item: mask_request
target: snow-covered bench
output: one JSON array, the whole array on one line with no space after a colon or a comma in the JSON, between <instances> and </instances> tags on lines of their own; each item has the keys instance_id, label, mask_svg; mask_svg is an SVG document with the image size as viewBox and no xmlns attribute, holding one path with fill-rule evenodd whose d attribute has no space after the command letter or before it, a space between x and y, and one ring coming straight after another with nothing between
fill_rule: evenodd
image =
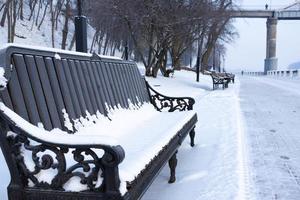
<instances>
[{"instance_id":1,"label":"snow-covered bench","mask_svg":"<svg viewBox=\"0 0 300 200\"><path fill-rule=\"evenodd\" d=\"M228 84L230 80L230 78L225 78L227 77L222 76L217 73L213 71L211 72L205 72L211 76L213 84L213 90L214 90L220 85L222 85L223 90L224 89L228 87Z\"/></svg>"},{"instance_id":2,"label":"snow-covered bench","mask_svg":"<svg viewBox=\"0 0 300 200\"><path fill-rule=\"evenodd\" d=\"M135 63L96 55L72 52L55 49L43 49L39 47L29 47L10 45L0 50L0 142L11 176L11 181L8 187L8 195L9 199L129 199L139 199L144 193L164 165L168 162L171 170L170 183L175 182L176 152L184 138L189 134L191 138L191 145L194 146L195 126L198 117L192 110L194 102L192 98L176 98L164 96L152 89L139 72Z\"/></svg>"},{"instance_id":3,"label":"snow-covered bench","mask_svg":"<svg viewBox=\"0 0 300 200\"><path fill-rule=\"evenodd\" d=\"M224 74L229 78L232 83L234 83L235 79L235 74L225 72Z\"/></svg>"}]
</instances>

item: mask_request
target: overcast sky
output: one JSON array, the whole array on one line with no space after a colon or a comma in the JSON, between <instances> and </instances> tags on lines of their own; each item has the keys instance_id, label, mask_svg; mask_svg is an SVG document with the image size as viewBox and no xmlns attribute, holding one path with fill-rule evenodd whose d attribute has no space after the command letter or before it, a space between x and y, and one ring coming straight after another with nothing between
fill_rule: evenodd
<instances>
[{"instance_id":1,"label":"overcast sky","mask_svg":"<svg viewBox=\"0 0 300 200\"><path fill-rule=\"evenodd\" d=\"M225 69L230 70L234 69L255 70L263 71L264 60L266 55L266 19L236 19L234 23L239 36L233 43L227 45L227 54L225 60ZM300 21L279 21L277 28L277 47L278 69L285 69L289 64L300 61ZM282 8L295 2L295 0L237 0L241 6L250 9L264 9L265 3L269 4L269 8Z\"/></svg>"}]
</instances>

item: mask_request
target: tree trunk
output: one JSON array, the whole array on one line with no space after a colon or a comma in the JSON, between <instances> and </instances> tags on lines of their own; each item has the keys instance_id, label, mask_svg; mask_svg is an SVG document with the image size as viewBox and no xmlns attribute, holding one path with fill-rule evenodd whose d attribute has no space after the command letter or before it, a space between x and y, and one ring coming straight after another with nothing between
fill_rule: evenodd
<instances>
[{"instance_id":1,"label":"tree trunk","mask_svg":"<svg viewBox=\"0 0 300 200\"><path fill-rule=\"evenodd\" d=\"M75 32L74 32L71 42L70 47L69 45L69 50L72 50L74 46L76 37L75 36Z\"/></svg>"},{"instance_id":2,"label":"tree trunk","mask_svg":"<svg viewBox=\"0 0 300 200\"><path fill-rule=\"evenodd\" d=\"M12 22L11 26L12 24L11 31L11 41L14 42L15 30L17 18L17 0L12 1L13 5L12 6Z\"/></svg>"},{"instance_id":3,"label":"tree trunk","mask_svg":"<svg viewBox=\"0 0 300 200\"><path fill-rule=\"evenodd\" d=\"M97 39L99 32L100 31L96 30L93 37L90 49L90 53L92 53Z\"/></svg>"},{"instance_id":4,"label":"tree trunk","mask_svg":"<svg viewBox=\"0 0 300 200\"><path fill-rule=\"evenodd\" d=\"M66 49L66 44L68 33L68 28L69 30L68 26L70 15L70 0L67 0L66 5L65 16L65 20L64 27L62 31L62 42L61 47L62 49Z\"/></svg>"},{"instance_id":5,"label":"tree trunk","mask_svg":"<svg viewBox=\"0 0 300 200\"><path fill-rule=\"evenodd\" d=\"M33 5L30 6L31 10L30 17L29 15L28 21L31 21L31 19L33 16L35 9L36 3L37 5L37 0L32 1Z\"/></svg>"},{"instance_id":6,"label":"tree trunk","mask_svg":"<svg viewBox=\"0 0 300 200\"><path fill-rule=\"evenodd\" d=\"M54 14L55 14L53 10L53 1L51 1L50 9L51 17L51 35L52 47L55 48L55 21Z\"/></svg>"},{"instance_id":7,"label":"tree trunk","mask_svg":"<svg viewBox=\"0 0 300 200\"><path fill-rule=\"evenodd\" d=\"M43 15L41 20L38 26L38 30L40 30L40 28L43 23L47 12L47 8L49 4L48 0L45 6Z\"/></svg>"},{"instance_id":8,"label":"tree trunk","mask_svg":"<svg viewBox=\"0 0 300 200\"><path fill-rule=\"evenodd\" d=\"M62 9L63 3L64 5L65 0L59 0L58 2L57 0L57 5L55 7L55 11L54 13L56 14L54 16L55 18L54 22L55 20L55 30L57 30L58 26L57 28L58 24L58 21L59 15Z\"/></svg>"},{"instance_id":9,"label":"tree trunk","mask_svg":"<svg viewBox=\"0 0 300 200\"><path fill-rule=\"evenodd\" d=\"M11 5L12 0L7 0L5 4L4 11L2 15L1 21L0 24L1 27L4 27L6 18L8 15L9 9L10 3Z\"/></svg>"},{"instance_id":10,"label":"tree trunk","mask_svg":"<svg viewBox=\"0 0 300 200\"><path fill-rule=\"evenodd\" d=\"M42 9L42 4L41 0L39 0L39 4L38 8L37 15L35 22L36 26L38 26L38 21L40 13L41 7Z\"/></svg>"},{"instance_id":11,"label":"tree trunk","mask_svg":"<svg viewBox=\"0 0 300 200\"><path fill-rule=\"evenodd\" d=\"M24 14L23 9L24 5L23 0L20 0L20 3L19 8L20 12L19 15L21 20L24 20Z\"/></svg>"},{"instance_id":12,"label":"tree trunk","mask_svg":"<svg viewBox=\"0 0 300 200\"><path fill-rule=\"evenodd\" d=\"M11 40L11 21L12 23L11 18L11 3L9 3L8 6L6 14L7 14L8 24L7 22L8 28L7 26L8 32L8 41L7 39L8 43L9 43L13 42Z\"/></svg>"}]
</instances>

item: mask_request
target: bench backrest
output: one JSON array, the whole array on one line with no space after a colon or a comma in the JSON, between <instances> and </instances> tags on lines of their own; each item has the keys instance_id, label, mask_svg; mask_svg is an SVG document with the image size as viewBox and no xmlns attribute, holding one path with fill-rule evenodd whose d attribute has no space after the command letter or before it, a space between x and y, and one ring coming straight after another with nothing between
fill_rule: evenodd
<instances>
[{"instance_id":1,"label":"bench backrest","mask_svg":"<svg viewBox=\"0 0 300 200\"><path fill-rule=\"evenodd\" d=\"M101 114L106 115L108 107L128 108L130 102L136 105L150 101L145 82L138 69L135 63L117 59L101 58L96 55L65 51L54 49L37 49L14 46L8 46L0 51L0 67L5 68L5 76L8 80L7 87L2 89L0 92L1 101L7 106L32 124L36 125L40 122L43 124L45 129L50 130L54 128L59 128L65 131L63 110L65 109L68 114L70 119L77 119L81 116L86 117L86 110L91 114L95 114L98 110Z\"/></svg>"}]
</instances>

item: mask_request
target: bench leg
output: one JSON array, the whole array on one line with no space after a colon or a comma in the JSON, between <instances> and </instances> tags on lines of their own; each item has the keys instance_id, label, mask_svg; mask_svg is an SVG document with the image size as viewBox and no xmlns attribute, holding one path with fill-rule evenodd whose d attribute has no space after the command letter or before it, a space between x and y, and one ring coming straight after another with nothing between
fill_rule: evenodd
<instances>
[{"instance_id":1,"label":"bench leg","mask_svg":"<svg viewBox=\"0 0 300 200\"><path fill-rule=\"evenodd\" d=\"M175 170L177 165L177 156L176 158L177 150L170 159L169 161L170 173L170 178L168 182L169 183L174 183L176 180Z\"/></svg>"},{"instance_id":2,"label":"bench leg","mask_svg":"<svg viewBox=\"0 0 300 200\"><path fill-rule=\"evenodd\" d=\"M190 142L191 147L194 147L195 143L194 145L195 132L195 128L194 128L190 131L189 136L190 134L191 144Z\"/></svg>"}]
</instances>

